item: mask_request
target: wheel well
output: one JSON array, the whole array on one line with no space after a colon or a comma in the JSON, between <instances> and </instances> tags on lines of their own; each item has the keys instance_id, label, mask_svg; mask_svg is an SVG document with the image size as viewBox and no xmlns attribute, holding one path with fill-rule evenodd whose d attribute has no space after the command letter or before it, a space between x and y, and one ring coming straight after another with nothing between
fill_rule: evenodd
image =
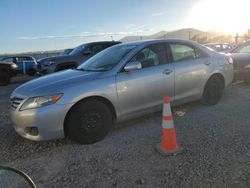
<instances>
[{"instance_id":1,"label":"wheel well","mask_svg":"<svg viewBox=\"0 0 250 188\"><path fill-rule=\"evenodd\" d=\"M66 62L68 63L64 63L57 65L56 70L57 71L68 69L77 67L77 63L73 62Z\"/></svg>"},{"instance_id":2,"label":"wheel well","mask_svg":"<svg viewBox=\"0 0 250 188\"><path fill-rule=\"evenodd\" d=\"M111 111L113 119L113 121L115 120L117 116L116 117L116 112L114 107L112 103L107 99L103 97L97 96L91 96L93 97L88 97L81 100L74 104L67 113L65 118L64 121L64 126L65 128L65 124L67 120L67 119L71 112L73 108L81 103L81 102L91 100L96 100L104 103L108 106Z\"/></svg>"},{"instance_id":3,"label":"wheel well","mask_svg":"<svg viewBox=\"0 0 250 188\"><path fill-rule=\"evenodd\" d=\"M206 86L209 81L210 80L214 78L216 78L220 80L221 82L222 80L222 87L224 90L225 86L225 80L223 75L219 73L216 73L211 76L210 77L207 81L205 87L204 86L204 90Z\"/></svg>"}]
</instances>

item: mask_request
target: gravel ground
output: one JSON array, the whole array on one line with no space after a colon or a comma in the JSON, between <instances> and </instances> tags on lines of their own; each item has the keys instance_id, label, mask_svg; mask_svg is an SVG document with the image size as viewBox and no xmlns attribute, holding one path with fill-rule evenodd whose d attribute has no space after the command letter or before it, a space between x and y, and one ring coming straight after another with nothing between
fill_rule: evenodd
<instances>
[{"instance_id":1,"label":"gravel ground","mask_svg":"<svg viewBox=\"0 0 250 188\"><path fill-rule=\"evenodd\" d=\"M79 145L66 139L46 142L33 142L22 138L15 133L8 112L8 99L12 90L21 84L17 81L10 85L0 88L0 163L8 164L23 170L32 176L38 187L99 187L106 188L117 187L122 188L145 187L216 187L220 188L227 187L250 187L250 94L250 85L240 83L233 85L225 91L224 96L220 103L215 106L206 106L197 102L175 108L174 120L177 131L178 142L185 150L183 154L167 157L162 157L154 149L155 144L160 143L161 127L161 114L157 113L118 125L104 140L92 145Z\"/></svg>"}]
</instances>

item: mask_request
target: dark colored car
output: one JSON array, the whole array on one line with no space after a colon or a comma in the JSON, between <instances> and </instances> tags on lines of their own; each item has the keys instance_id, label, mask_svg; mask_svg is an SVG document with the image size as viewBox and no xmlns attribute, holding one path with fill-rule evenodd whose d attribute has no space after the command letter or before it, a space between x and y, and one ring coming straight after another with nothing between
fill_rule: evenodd
<instances>
[{"instance_id":1,"label":"dark colored car","mask_svg":"<svg viewBox=\"0 0 250 188\"><path fill-rule=\"evenodd\" d=\"M232 54L230 54L234 62L234 76L235 80L250 80L250 41L243 43L239 45L230 53Z\"/></svg>"},{"instance_id":2,"label":"dark colored car","mask_svg":"<svg viewBox=\"0 0 250 188\"><path fill-rule=\"evenodd\" d=\"M41 75L59 71L67 69L75 68L82 63L91 57L103 50L107 48L121 43L122 42L110 41L106 41L102 42L95 42L91 43L83 44L77 47L68 55L59 56L47 58L42 59L38 61L38 74Z\"/></svg>"},{"instance_id":3,"label":"dark colored car","mask_svg":"<svg viewBox=\"0 0 250 188\"><path fill-rule=\"evenodd\" d=\"M226 43L210 43L203 45L207 47L208 47L216 51L217 52L226 53L231 52L234 48L234 46L230 44Z\"/></svg>"},{"instance_id":4,"label":"dark colored car","mask_svg":"<svg viewBox=\"0 0 250 188\"><path fill-rule=\"evenodd\" d=\"M34 57L30 56L5 56L7 57L3 57L2 56L1 61L12 63L15 63L17 66L17 70L16 70L18 74L27 74L31 76L34 76L36 74L37 70L37 63Z\"/></svg>"},{"instance_id":5,"label":"dark colored car","mask_svg":"<svg viewBox=\"0 0 250 188\"><path fill-rule=\"evenodd\" d=\"M17 65L13 63L10 62L6 62L0 61L0 86L8 85L10 81L10 78L16 75L17 73Z\"/></svg>"}]
</instances>

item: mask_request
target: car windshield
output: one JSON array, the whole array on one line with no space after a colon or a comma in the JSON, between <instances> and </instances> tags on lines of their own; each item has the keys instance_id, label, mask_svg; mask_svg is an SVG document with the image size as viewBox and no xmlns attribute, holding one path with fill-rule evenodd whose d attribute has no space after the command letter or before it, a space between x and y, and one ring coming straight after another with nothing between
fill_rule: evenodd
<instances>
[{"instance_id":1,"label":"car windshield","mask_svg":"<svg viewBox=\"0 0 250 188\"><path fill-rule=\"evenodd\" d=\"M67 49L63 51L59 54L61 56L70 54L74 49Z\"/></svg>"},{"instance_id":2,"label":"car windshield","mask_svg":"<svg viewBox=\"0 0 250 188\"><path fill-rule=\"evenodd\" d=\"M234 49L233 48L232 53L250 53L250 44L243 44L241 45L240 45Z\"/></svg>"},{"instance_id":3,"label":"car windshield","mask_svg":"<svg viewBox=\"0 0 250 188\"><path fill-rule=\"evenodd\" d=\"M133 45L123 45L119 46L115 46L107 49L99 53L88 60L78 67L77 70L92 71L104 71L111 70L115 65L119 63L122 58L128 54L131 50L135 48L135 46Z\"/></svg>"},{"instance_id":4,"label":"car windshield","mask_svg":"<svg viewBox=\"0 0 250 188\"><path fill-rule=\"evenodd\" d=\"M82 50L86 48L86 45L84 44L82 45L81 45L75 48L75 49L68 54L73 55L79 54Z\"/></svg>"}]
</instances>

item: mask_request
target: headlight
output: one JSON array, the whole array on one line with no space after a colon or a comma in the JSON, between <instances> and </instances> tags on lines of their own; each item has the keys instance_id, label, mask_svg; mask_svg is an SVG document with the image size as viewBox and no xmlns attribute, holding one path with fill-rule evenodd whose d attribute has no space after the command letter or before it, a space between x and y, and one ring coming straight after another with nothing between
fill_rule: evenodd
<instances>
[{"instance_id":1,"label":"headlight","mask_svg":"<svg viewBox=\"0 0 250 188\"><path fill-rule=\"evenodd\" d=\"M24 102L25 103L21 106L20 111L24 110L37 108L50 105L53 104L54 104L61 98L63 94L55 94L57 95L46 96L36 97L30 98Z\"/></svg>"},{"instance_id":2,"label":"headlight","mask_svg":"<svg viewBox=\"0 0 250 188\"><path fill-rule=\"evenodd\" d=\"M11 67L12 69L16 69L18 66L17 65L13 63L12 65L11 63Z\"/></svg>"}]
</instances>

